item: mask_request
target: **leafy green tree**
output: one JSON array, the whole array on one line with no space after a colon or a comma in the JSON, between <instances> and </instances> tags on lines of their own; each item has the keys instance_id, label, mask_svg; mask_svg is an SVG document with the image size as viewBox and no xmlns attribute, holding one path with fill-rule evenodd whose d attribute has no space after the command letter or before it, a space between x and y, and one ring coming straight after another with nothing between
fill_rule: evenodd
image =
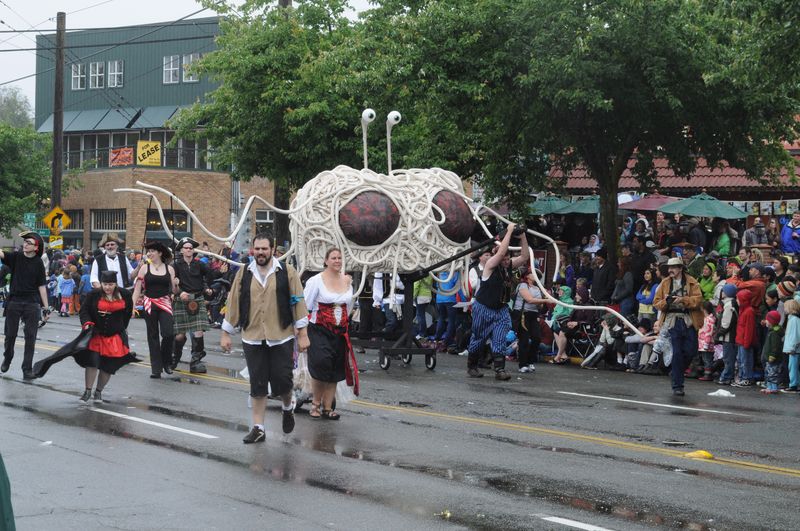
<instances>
[{"instance_id":1,"label":"leafy green tree","mask_svg":"<svg viewBox=\"0 0 800 531\"><path fill-rule=\"evenodd\" d=\"M0 123L2 123L16 127L32 127L33 123L30 104L26 98L17 87L0 87Z\"/></svg>"},{"instance_id":2,"label":"leafy green tree","mask_svg":"<svg viewBox=\"0 0 800 531\"><path fill-rule=\"evenodd\" d=\"M21 223L24 212L37 211L43 206L50 193L51 139L49 135L38 134L31 128L17 128L0 123L0 161L0 188L4 191L0 196L0 233L6 234Z\"/></svg>"}]
</instances>

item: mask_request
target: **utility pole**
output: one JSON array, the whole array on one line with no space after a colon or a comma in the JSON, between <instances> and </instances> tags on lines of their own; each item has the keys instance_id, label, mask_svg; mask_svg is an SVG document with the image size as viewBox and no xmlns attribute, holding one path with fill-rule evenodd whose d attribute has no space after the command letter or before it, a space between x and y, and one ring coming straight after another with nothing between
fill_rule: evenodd
<instances>
[{"instance_id":1,"label":"utility pole","mask_svg":"<svg viewBox=\"0 0 800 531\"><path fill-rule=\"evenodd\" d=\"M64 94L65 28L65 12L57 12L56 52L55 57L55 81L53 127L53 152L52 175L51 207L61 206L61 196L63 168L63 98Z\"/></svg>"}]
</instances>

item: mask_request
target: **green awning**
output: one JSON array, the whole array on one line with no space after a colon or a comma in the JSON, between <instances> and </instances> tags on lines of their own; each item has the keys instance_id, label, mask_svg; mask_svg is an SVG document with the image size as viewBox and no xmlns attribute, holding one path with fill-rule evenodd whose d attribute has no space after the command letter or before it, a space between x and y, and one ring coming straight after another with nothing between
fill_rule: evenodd
<instances>
[{"instance_id":1,"label":"green awning","mask_svg":"<svg viewBox=\"0 0 800 531\"><path fill-rule=\"evenodd\" d=\"M97 125L106 115L109 111L106 109L99 109L97 110L88 110L80 111L80 113L69 125L64 127L64 132L90 131L94 131Z\"/></svg>"},{"instance_id":2,"label":"green awning","mask_svg":"<svg viewBox=\"0 0 800 531\"><path fill-rule=\"evenodd\" d=\"M141 114L137 120L130 128L135 129L143 129L160 128L164 126L166 122L176 112L178 108L175 104L171 106L162 106L148 107L144 108Z\"/></svg>"},{"instance_id":3,"label":"green awning","mask_svg":"<svg viewBox=\"0 0 800 531\"><path fill-rule=\"evenodd\" d=\"M81 112L82 111L65 111L63 114L63 125L64 131L67 131L72 121L76 119ZM51 114L42 124L36 131L40 133L51 132L53 131L53 114Z\"/></svg>"},{"instance_id":4,"label":"green awning","mask_svg":"<svg viewBox=\"0 0 800 531\"><path fill-rule=\"evenodd\" d=\"M130 107L128 108L117 108L109 110L103 119L96 125L95 129L104 131L113 130L120 130L128 128L128 125L136 115L139 109Z\"/></svg>"}]
</instances>

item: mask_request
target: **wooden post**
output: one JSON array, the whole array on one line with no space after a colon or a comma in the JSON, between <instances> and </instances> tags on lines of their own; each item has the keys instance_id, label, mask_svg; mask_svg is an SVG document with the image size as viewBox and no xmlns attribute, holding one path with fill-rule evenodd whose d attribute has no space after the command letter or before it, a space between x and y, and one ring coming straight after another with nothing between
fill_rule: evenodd
<instances>
[{"instance_id":1,"label":"wooden post","mask_svg":"<svg viewBox=\"0 0 800 531\"><path fill-rule=\"evenodd\" d=\"M64 70L65 20L66 12L57 12L56 52L55 57L55 78L54 101L53 130L53 153L52 174L51 207L59 206L61 202L62 179L64 162L63 157L63 107L64 85Z\"/></svg>"}]
</instances>

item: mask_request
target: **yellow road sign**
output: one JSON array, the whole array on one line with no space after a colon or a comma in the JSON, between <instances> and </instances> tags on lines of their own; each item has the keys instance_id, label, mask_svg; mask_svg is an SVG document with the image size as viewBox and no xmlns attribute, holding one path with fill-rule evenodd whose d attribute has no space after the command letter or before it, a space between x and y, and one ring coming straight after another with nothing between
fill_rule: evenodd
<instances>
[{"instance_id":1,"label":"yellow road sign","mask_svg":"<svg viewBox=\"0 0 800 531\"><path fill-rule=\"evenodd\" d=\"M57 235L71 223L71 219L59 206L55 206L48 214L46 214L42 220L46 227L50 229L52 234Z\"/></svg>"},{"instance_id":2,"label":"yellow road sign","mask_svg":"<svg viewBox=\"0 0 800 531\"><path fill-rule=\"evenodd\" d=\"M55 236L51 235L49 238L49 245L51 249L63 249L63 237L59 235Z\"/></svg>"}]
</instances>

